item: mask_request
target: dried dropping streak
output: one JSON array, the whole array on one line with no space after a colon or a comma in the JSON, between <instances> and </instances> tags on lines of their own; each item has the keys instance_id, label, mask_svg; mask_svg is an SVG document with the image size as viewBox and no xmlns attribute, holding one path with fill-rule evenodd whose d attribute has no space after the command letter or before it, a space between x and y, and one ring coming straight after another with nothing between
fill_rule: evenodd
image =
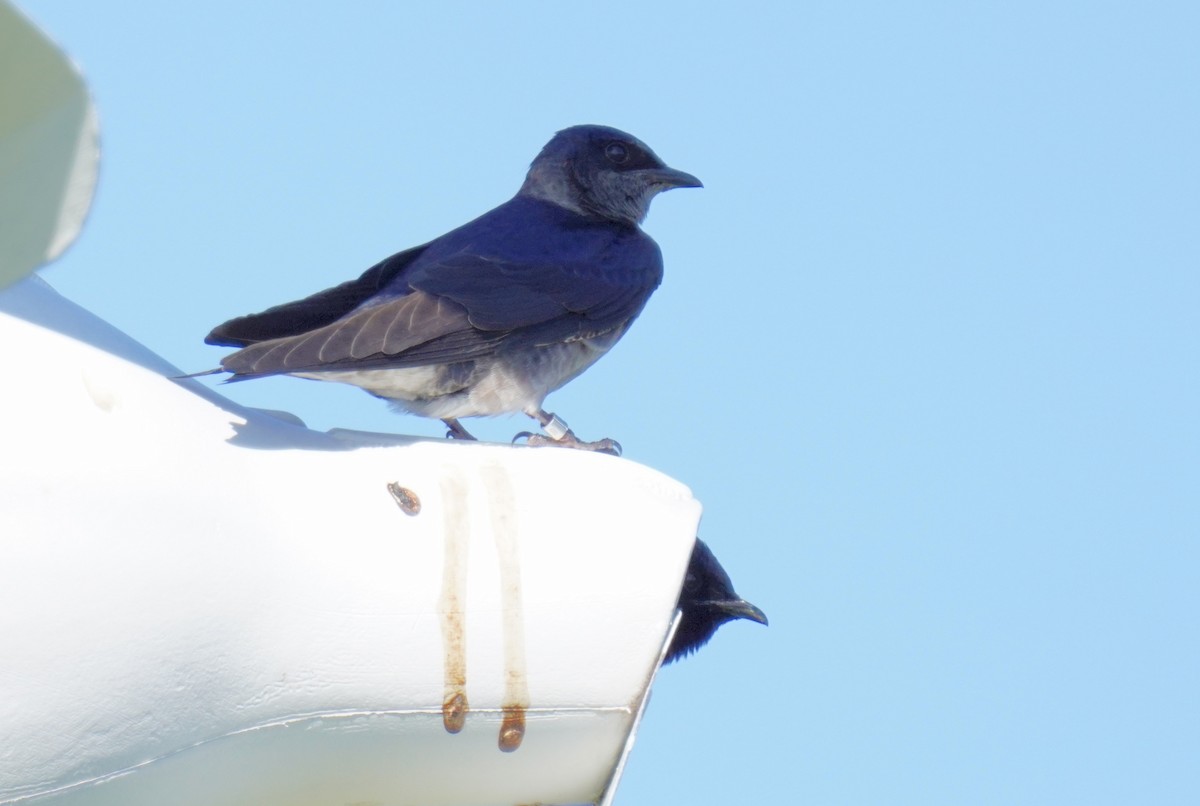
<instances>
[{"instance_id":1,"label":"dried dropping streak","mask_svg":"<svg viewBox=\"0 0 1200 806\"><path fill-rule=\"evenodd\" d=\"M489 503L494 537L498 557L504 645L504 691L502 705L504 716L498 740L499 749L511 753L521 745L525 731L525 713L530 704L527 678L522 591L515 496L509 476L501 466L493 465L482 469L482 475L489 491Z\"/></svg>"},{"instance_id":2,"label":"dried dropping streak","mask_svg":"<svg viewBox=\"0 0 1200 806\"><path fill-rule=\"evenodd\" d=\"M439 604L444 652L444 694L442 711L444 728L450 733L457 733L463 729L469 708L466 692L466 661L464 601L466 592L469 537L467 488L458 478L448 475L441 481L442 503L444 510L444 556L442 588Z\"/></svg>"},{"instance_id":3,"label":"dried dropping streak","mask_svg":"<svg viewBox=\"0 0 1200 806\"><path fill-rule=\"evenodd\" d=\"M421 507L421 503L416 493L409 489L400 485L398 482L388 482L387 487L388 491L391 495L401 510L406 514L412 516L419 514Z\"/></svg>"}]
</instances>

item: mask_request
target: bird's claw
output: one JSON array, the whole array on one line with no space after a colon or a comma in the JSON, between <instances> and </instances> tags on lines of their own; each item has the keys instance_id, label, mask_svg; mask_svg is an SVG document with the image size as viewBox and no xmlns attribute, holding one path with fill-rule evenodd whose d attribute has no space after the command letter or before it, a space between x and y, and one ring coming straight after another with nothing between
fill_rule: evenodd
<instances>
[{"instance_id":1,"label":"bird's claw","mask_svg":"<svg viewBox=\"0 0 1200 806\"><path fill-rule=\"evenodd\" d=\"M622 454L622 446L615 440L607 438L591 442L579 440L572 432L568 431L562 438L556 439L552 437L527 431L522 431L515 435L512 440L514 444L522 439L526 440L525 444L534 447L557 447L584 450L620 457Z\"/></svg>"}]
</instances>

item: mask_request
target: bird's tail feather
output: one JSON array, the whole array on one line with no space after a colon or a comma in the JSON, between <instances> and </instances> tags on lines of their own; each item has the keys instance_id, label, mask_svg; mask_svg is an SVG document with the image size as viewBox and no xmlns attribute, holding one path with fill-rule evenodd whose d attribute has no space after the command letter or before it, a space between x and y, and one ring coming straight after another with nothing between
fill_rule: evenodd
<instances>
[{"instance_id":1,"label":"bird's tail feather","mask_svg":"<svg viewBox=\"0 0 1200 806\"><path fill-rule=\"evenodd\" d=\"M172 376L172 379L187 379L194 378L227 372L228 371L221 367L193 373L175 376Z\"/></svg>"}]
</instances>

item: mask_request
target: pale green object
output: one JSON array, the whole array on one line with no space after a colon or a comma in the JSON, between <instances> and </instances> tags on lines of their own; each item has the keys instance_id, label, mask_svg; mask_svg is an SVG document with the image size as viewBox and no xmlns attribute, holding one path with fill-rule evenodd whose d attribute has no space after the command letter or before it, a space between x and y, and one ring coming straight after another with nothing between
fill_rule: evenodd
<instances>
[{"instance_id":1,"label":"pale green object","mask_svg":"<svg viewBox=\"0 0 1200 806\"><path fill-rule=\"evenodd\" d=\"M96 184L99 154L97 117L80 73L61 50L9 3L0 0L0 288L5 287L59 256L77 237L91 204Z\"/></svg>"}]
</instances>

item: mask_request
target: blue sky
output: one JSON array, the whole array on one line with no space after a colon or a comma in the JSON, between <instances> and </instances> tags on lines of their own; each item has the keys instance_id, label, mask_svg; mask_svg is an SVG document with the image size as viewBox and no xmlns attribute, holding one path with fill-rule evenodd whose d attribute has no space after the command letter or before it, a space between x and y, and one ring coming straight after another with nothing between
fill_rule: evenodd
<instances>
[{"instance_id":1,"label":"blue sky","mask_svg":"<svg viewBox=\"0 0 1200 806\"><path fill-rule=\"evenodd\" d=\"M510 197L535 153L557 128L590 121L627 129L707 186L660 196L645 226L665 252L666 280L630 334L600 363L547 402L585 438L617 437L630 457L685 481L706 506L701 531L744 595L770 614L771 627L734 623L701 653L661 674L618 804L791 802L807 804L1191 803L1200 789L1200 386L1197 379L1200 290L1200 11L1191 3L584 3L120 4L27 0L20 4L82 65L100 109L104 153L97 201L80 242L42 275L56 287L189 372L215 366L222 350L201 343L213 324L347 280L386 255L434 237ZM353 388L276 378L221 389L244 404L292 410L313 425L441 435L440 423L400 416ZM519 418L468 423L483 438L506 440L528 424Z\"/></svg>"}]
</instances>

